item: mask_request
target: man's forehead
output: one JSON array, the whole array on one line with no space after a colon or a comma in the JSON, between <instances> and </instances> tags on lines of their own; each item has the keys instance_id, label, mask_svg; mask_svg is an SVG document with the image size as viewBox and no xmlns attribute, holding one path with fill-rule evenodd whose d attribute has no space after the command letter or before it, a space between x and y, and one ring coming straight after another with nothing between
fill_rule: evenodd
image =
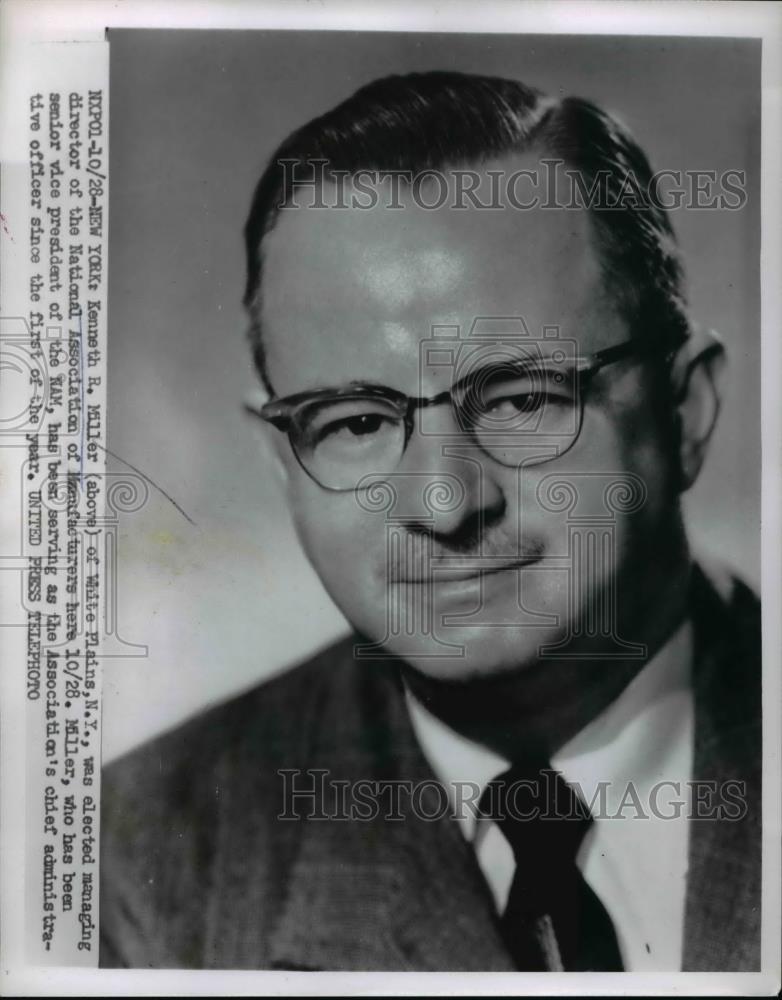
<instances>
[{"instance_id":1,"label":"man's forehead","mask_svg":"<svg viewBox=\"0 0 782 1000\"><path fill-rule=\"evenodd\" d=\"M263 308L262 322L272 379L276 386L275 368L289 366L295 356L306 357L316 339L330 343L333 358L345 356L358 367L376 365L388 355L418 355L418 346L434 325L453 324L466 336L477 317L522 316L532 336L541 336L544 327L560 327L564 336L582 338L586 349L594 350L614 341L601 316L611 310L604 293L600 260L589 215L584 209L518 209L507 203L498 208L458 207L451 200L432 210L423 206L431 196L422 185L418 199L410 187L397 191L395 208L381 197L389 191L381 184L374 207L293 208L283 211L264 243ZM350 187L324 192L324 203L333 206L336 193L349 204ZM504 168L517 171L527 158L508 158ZM481 169L498 170L496 161Z\"/></svg>"}]
</instances>

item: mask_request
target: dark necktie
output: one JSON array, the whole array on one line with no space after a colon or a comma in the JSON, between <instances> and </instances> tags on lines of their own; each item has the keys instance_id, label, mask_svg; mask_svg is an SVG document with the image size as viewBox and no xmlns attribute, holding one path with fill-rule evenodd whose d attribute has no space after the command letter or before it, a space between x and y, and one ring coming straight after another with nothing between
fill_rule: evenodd
<instances>
[{"instance_id":1,"label":"dark necktie","mask_svg":"<svg viewBox=\"0 0 782 1000\"><path fill-rule=\"evenodd\" d=\"M623 966L612 922L603 905L583 878L575 862L577 852L592 821L589 810L560 774L548 768L531 771L513 767L487 785L479 804L481 814L495 821L513 849L516 868L507 903L500 924L505 942L519 970L530 971L621 971Z\"/></svg>"}]
</instances>

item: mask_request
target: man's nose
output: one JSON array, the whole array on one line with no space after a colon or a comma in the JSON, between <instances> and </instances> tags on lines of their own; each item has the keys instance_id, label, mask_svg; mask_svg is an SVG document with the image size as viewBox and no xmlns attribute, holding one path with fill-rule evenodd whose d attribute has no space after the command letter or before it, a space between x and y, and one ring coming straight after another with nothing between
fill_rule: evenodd
<instances>
[{"instance_id":1,"label":"man's nose","mask_svg":"<svg viewBox=\"0 0 782 1000\"><path fill-rule=\"evenodd\" d=\"M496 474L495 463L479 449L472 437L460 428L450 406L446 404L433 407L424 416L419 412L402 462L398 468L399 479L395 486L400 508L411 529L418 528L439 537L445 543L457 547L474 545L475 540L486 526L501 517L506 507L506 497Z\"/></svg>"}]
</instances>

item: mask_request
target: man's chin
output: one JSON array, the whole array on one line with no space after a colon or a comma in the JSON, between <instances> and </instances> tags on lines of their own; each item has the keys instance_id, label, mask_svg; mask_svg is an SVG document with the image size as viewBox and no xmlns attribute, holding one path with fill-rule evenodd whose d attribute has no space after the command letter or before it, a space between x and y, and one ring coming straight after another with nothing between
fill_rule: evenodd
<instances>
[{"instance_id":1,"label":"man's chin","mask_svg":"<svg viewBox=\"0 0 782 1000\"><path fill-rule=\"evenodd\" d=\"M422 635L395 637L386 641L384 648L388 653L404 661L421 674L436 680L461 682L505 676L528 669L539 663L547 648L561 641L563 635L559 629L507 626L500 628L496 626L445 629L438 635Z\"/></svg>"}]
</instances>

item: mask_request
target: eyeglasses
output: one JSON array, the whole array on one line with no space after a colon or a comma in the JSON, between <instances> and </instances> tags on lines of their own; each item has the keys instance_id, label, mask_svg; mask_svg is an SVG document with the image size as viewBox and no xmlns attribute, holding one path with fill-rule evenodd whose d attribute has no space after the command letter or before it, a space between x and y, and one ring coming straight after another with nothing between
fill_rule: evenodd
<instances>
[{"instance_id":1,"label":"eyeglasses","mask_svg":"<svg viewBox=\"0 0 782 1000\"><path fill-rule=\"evenodd\" d=\"M254 413L288 435L293 452L305 472L324 489L338 492L355 491L367 476L391 474L400 464L414 429L416 412L421 411L420 433L443 434L426 428L425 411L449 402L461 435L466 434L491 458L503 466L538 465L564 455L577 442L583 422L585 388L602 368L631 357L638 361L651 356L670 364L686 337L666 349L645 340L630 340L584 357L567 358L563 350L555 350L547 357L526 347L519 358L510 357L476 368L454 382L450 389L431 397L410 397L389 387L358 383L338 389L320 389L270 401L258 409L247 406Z\"/></svg>"}]
</instances>

